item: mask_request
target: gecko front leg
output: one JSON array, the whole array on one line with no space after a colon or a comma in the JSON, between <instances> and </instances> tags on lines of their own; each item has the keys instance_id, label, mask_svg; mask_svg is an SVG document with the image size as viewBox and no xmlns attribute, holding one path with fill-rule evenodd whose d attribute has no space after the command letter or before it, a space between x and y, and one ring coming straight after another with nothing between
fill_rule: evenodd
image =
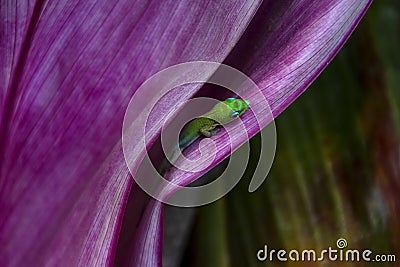
<instances>
[{"instance_id":1,"label":"gecko front leg","mask_svg":"<svg viewBox=\"0 0 400 267\"><path fill-rule=\"evenodd\" d=\"M199 131L202 135L208 138L213 136L220 130L216 127L220 124L214 124L210 125L206 125L202 127Z\"/></svg>"}]
</instances>

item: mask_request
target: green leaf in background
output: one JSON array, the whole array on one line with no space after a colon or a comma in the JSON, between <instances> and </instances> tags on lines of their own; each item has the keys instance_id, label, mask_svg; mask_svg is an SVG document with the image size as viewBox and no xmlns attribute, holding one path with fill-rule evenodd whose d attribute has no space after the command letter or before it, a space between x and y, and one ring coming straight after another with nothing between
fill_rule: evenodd
<instances>
[{"instance_id":1,"label":"green leaf in background","mask_svg":"<svg viewBox=\"0 0 400 267\"><path fill-rule=\"evenodd\" d=\"M326 70L305 94L301 97L276 120L278 139L276 158L269 176L260 189L250 195L247 190L251 175L258 158L259 141L257 135L251 142L253 160L240 184L226 197L216 203L200 208L188 250L185 265L196 266L399 266L400 256L400 44L400 2L396 0L379 0L374 3L350 40ZM275 256L273 263L266 260L263 264L257 260L256 253L266 244L271 249L299 250L308 249L322 250L330 246L336 249L336 240L345 237L349 249L369 249L375 253L396 254L397 263L335 262L279 262Z\"/></svg>"}]
</instances>

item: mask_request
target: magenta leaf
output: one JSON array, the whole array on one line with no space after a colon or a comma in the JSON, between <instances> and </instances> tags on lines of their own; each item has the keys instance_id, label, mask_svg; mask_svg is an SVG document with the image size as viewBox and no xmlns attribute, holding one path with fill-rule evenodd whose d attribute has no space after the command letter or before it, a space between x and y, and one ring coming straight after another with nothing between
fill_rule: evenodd
<instances>
[{"instance_id":1,"label":"magenta leaf","mask_svg":"<svg viewBox=\"0 0 400 267\"><path fill-rule=\"evenodd\" d=\"M255 80L270 103L274 115L278 115L305 90L339 50L369 6L370 1L351 0L339 1L266 1L260 7L260 2L236 1L200 1L196 3L185 1L36 1L9 1L2 4L0 40L1 88L0 175L0 266L105 266L121 263L131 266L160 266L162 246L162 203L147 199L134 185L122 154L121 141L121 126L125 110L131 97L139 86L154 73L174 64L196 60L223 62L238 68ZM171 111L174 103L192 97L200 87L188 87L184 92L169 95L171 104L159 113ZM176 170L169 173L173 180L185 185L195 180L205 171L194 175ZM214 138L221 149L214 161L213 167L229 154L226 136L222 134ZM242 117L251 137L259 130L249 114ZM123 216L131 220L132 237L125 241L125 229L121 229ZM243 91L253 106L258 106L253 91ZM152 131L146 140L155 140L160 132ZM150 126L156 129L161 127L161 121L153 120ZM138 164L146 151L142 151L136 156ZM189 149L189 156L197 152Z\"/></svg>"},{"instance_id":2,"label":"magenta leaf","mask_svg":"<svg viewBox=\"0 0 400 267\"><path fill-rule=\"evenodd\" d=\"M246 28L259 6L259 2L238 1L189 3L185 1L37 1L7 1L2 3L0 41L1 87L0 100L2 110L0 147L1 157L0 239L1 245L0 266L34 266L53 265L72 266L113 265L121 223L132 182L121 152L121 125L125 109L130 98L141 83L152 74L170 65L191 60L206 60L221 61L226 57Z\"/></svg>"},{"instance_id":3,"label":"magenta leaf","mask_svg":"<svg viewBox=\"0 0 400 267\"><path fill-rule=\"evenodd\" d=\"M368 7L371 1L355 1L296 1L290 4L268 2L263 4L244 35L225 62L240 69L256 81L265 96L269 101L274 116L278 115L304 91L333 58L355 28ZM214 140L218 152L211 167L197 173L186 172L176 169L169 173L169 179L182 186L186 185L194 181L211 168L219 163L231 153L228 135L217 135ZM155 248L154 254L160 257L161 253L159 246L154 246L154 240L136 247L132 263L139 266L145 263L137 256L146 248L150 251ZM245 114L242 119L251 137L259 131L259 126L251 114ZM252 103L252 107L257 110L257 103L262 103L256 96L256 92L244 91L243 95ZM150 233L150 229L145 229L142 225L136 237L140 240L145 240ZM187 149L188 157L196 157L198 153L196 145ZM151 220L151 213L147 210L141 223L145 224ZM152 199L151 209L163 205ZM152 221L154 229L162 228L162 219L156 227ZM166 188L165 196L174 193ZM266 26L266 18L273 23ZM261 126L267 125L270 121L265 120ZM208 90L209 95L213 94L213 90ZM256 51L249 49L253 47L257 47ZM158 241L162 242L161 236Z\"/></svg>"}]
</instances>

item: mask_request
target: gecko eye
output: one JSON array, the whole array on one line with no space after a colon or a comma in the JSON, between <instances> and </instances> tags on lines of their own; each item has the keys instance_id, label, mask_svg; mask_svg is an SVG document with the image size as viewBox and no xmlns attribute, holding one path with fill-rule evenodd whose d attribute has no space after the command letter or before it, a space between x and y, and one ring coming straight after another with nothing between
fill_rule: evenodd
<instances>
[{"instance_id":1,"label":"gecko eye","mask_svg":"<svg viewBox=\"0 0 400 267\"><path fill-rule=\"evenodd\" d=\"M225 100L230 102L235 100L235 98L231 97L229 98L228 98Z\"/></svg>"},{"instance_id":2,"label":"gecko eye","mask_svg":"<svg viewBox=\"0 0 400 267\"><path fill-rule=\"evenodd\" d=\"M239 113L240 112L235 111L233 113L232 111L231 118L235 118L238 117Z\"/></svg>"}]
</instances>

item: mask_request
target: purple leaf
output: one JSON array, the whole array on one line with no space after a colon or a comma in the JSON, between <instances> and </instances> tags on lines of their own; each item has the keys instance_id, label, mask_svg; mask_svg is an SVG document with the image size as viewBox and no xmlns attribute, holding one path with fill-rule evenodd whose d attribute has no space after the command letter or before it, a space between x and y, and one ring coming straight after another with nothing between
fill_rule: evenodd
<instances>
[{"instance_id":1,"label":"purple leaf","mask_svg":"<svg viewBox=\"0 0 400 267\"><path fill-rule=\"evenodd\" d=\"M55 265L72 266L113 265L121 223L132 181L123 159L120 140L123 115L130 98L141 83L154 73L170 65L191 60L205 60L222 61L243 33L258 7L259 3L244 1L229 1L222 3L207 2L191 3L184 1L75 1L7 1L2 3L0 40L1 84L1 127L0 150L1 160L0 241L2 245L0 256L0 266L32 266ZM195 92L187 92L186 97Z\"/></svg>"},{"instance_id":2,"label":"purple leaf","mask_svg":"<svg viewBox=\"0 0 400 267\"><path fill-rule=\"evenodd\" d=\"M148 201L133 183L123 157L120 138L123 116L130 98L141 83L156 72L174 64L195 60L223 61L242 70L256 81L269 101L275 116L281 112L302 93L334 56L352 31L371 1L350 0L342 1L265 1L260 8L260 2L232 1L190 3L186 1L39 1L9 1L2 4L0 40L1 88L0 175L0 244L0 266L76 266L113 265L117 254L117 261L133 266L157 266L161 264L162 237L162 203L152 200ZM186 91L169 96L171 105L161 112L171 111L175 103L189 98L196 93L199 87L187 87ZM230 153L226 135L220 134L214 139L221 148L214 161L213 167ZM132 239L126 241L127 248L120 246L126 230L121 231L123 215L132 219L131 229L138 227ZM185 186L200 176L172 170L169 177ZM259 130L250 114L242 117L251 137ZM255 110L258 103L252 91L243 91ZM148 132L147 140L155 140L159 132ZM159 129L162 121L152 120L150 127ZM136 164L143 158L145 151L137 155ZM189 155L196 155L194 149L189 148Z\"/></svg>"},{"instance_id":3,"label":"purple leaf","mask_svg":"<svg viewBox=\"0 0 400 267\"><path fill-rule=\"evenodd\" d=\"M302 93L335 56L356 26L368 7L371 1L296 1L292 3L275 2L271 1L263 4L242 38L225 62L229 65L237 67L251 77L259 86L270 104L272 112L275 117L279 114ZM214 160L210 167L198 173L185 172L178 169L174 169L168 173L168 178L179 185L184 186L194 181L229 155L231 151L229 136L225 134L213 138L218 151ZM133 265L139 266L145 263L138 256L141 250L154 251L153 257L161 256L161 251L149 249L155 248L153 239L150 244L142 244L133 254ZM250 136L254 136L259 130L259 126L251 114L246 114L241 118ZM253 110L263 110L257 103L263 103L256 98L257 93L249 90L243 92L243 96L250 101ZM199 153L195 145L187 149L187 158L196 158ZM135 239L145 240L149 232L141 229ZM151 213L147 210L141 222L145 224L150 220ZM163 205L152 199L148 210ZM175 189L167 188L163 193L165 199L173 193ZM153 229L162 228L162 219L158 225ZM261 126L266 126L270 121L264 120ZM208 90L205 94L212 95L214 91ZM238 144L232 148L237 149ZM271 24L266 25L266 20ZM174 165L179 166L179 161ZM239 143L247 141L243 139ZM158 241L162 242L161 236Z\"/></svg>"}]
</instances>

